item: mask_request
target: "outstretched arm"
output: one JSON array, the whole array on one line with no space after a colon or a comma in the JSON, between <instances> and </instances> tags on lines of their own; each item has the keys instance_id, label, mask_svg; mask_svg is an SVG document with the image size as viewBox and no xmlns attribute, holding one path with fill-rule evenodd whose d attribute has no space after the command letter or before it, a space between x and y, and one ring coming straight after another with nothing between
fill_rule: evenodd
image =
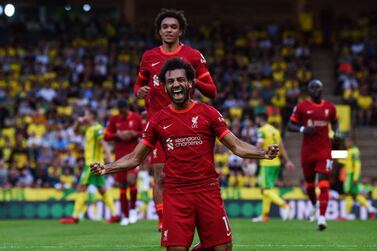
<instances>
[{"instance_id":1,"label":"outstretched arm","mask_svg":"<svg viewBox=\"0 0 377 251\"><path fill-rule=\"evenodd\" d=\"M243 158L252 159L272 159L276 157L278 155L279 151L278 145L275 144L270 146L266 149L260 149L239 139L232 132L228 132L221 140L221 142L236 155Z\"/></svg>"},{"instance_id":2,"label":"outstretched arm","mask_svg":"<svg viewBox=\"0 0 377 251\"><path fill-rule=\"evenodd\" d=\"M126 171L134 168L141 164L148 154L150 152L151 148L150 148L143 143L141 142L135 147L134 151L127 155L114 162L104 165L97 162L91 164L90 166L91 172L95 174L96 175L103 175L120 172L122 171Z\"/></svg>"}]
</instances>

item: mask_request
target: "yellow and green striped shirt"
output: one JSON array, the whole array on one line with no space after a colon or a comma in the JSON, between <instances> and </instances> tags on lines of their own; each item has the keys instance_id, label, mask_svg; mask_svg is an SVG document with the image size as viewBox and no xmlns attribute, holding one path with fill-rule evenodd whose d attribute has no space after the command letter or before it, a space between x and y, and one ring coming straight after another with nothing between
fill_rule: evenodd
<instances>
[{"instance_id":1,"label":"yellow and green striped shirt","mask_svg":"<svg viewBox=\"0 0 377 251\"><path fill-rule=\"evenodd\" d=\"M102 163L104 163L104 151L102 143L104 129L101 125L97 123L97 124L90 126L85 129L85 164L88 165L96 161Z\"/></svg>"},{"instance_id":2,"label":"yellow and green striped shirt","mask_svg":"<svg viewBox=\"0 0 377 251\"><path fill-rule=\"evenodd\" d=\"M346 150L348 154L346 158L347 159L339 160L340 164L341 163L345 166L346 174L347 175L353 174L353 178L356 182L359 179L361 171L360 151L359 151L358 147L354 146Z\"/></svg>"},{"instance_id":3,"label":"yellow and green striped shirt","mask_svg":"<svg viewBox=\"0 0 377 251\"><path fill-rule=\"evenodd\" d=\"M259 128L258 131L258 142L263 149L267 148L270 145L274 144L278 144L278 146L281 142L281 136L279 130L269 124L265 124L265 125ZM264 159L260 160L260 166L280 166L281 162L279 158L278 157L272 160L268 160Z\"/></svg>"}]
</instances>

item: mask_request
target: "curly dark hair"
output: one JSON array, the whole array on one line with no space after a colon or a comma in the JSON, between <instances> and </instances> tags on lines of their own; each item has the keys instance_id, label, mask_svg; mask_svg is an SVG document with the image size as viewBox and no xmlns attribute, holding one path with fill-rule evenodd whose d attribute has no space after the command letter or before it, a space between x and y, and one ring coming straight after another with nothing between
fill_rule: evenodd
<instances>
[{"instance_id":1,"label":"curly dark hair","mask_svg":"<svg viewBox=\"0 0 377 251\"><path fill-rule=\"evenodd\" d=\"M157 15L154 23L157 34L160 31L161 27L162 20L168 17L177 19L179 24L179 28L182 32L182 35L184 35L188 24L185 16L183 10L167 9L163 8Z\"/></svg>"},{"instance_id":2,"label":"curly dark hair","mask_svg":"<svg viewBox=\"0 0 377 251\"><path fill-rule=\"evenodd\" d=\"M172 71L177 69L181 69L185 70L187 80L192 82L194 84L195 75L195 71L192 66L191 64L180 58L176 57L175 57L166 61L161 70L160 69L159 77L160 81L165 85L166 81L166 74L168 71Z\"/></svg>"}]
</instances>

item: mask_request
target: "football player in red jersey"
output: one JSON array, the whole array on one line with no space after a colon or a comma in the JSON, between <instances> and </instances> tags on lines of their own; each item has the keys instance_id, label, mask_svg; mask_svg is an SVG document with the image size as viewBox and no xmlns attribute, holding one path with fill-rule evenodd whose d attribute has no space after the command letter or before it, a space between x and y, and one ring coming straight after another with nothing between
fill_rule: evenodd
<instances>
[{"instance_id":1,"label":"football player in red jersey","mask_svg":"<svg viewBox=\"0 0 377 251\"><path fill-rule=\"evenodd\" d=\"M337 136L338 132L338 122L336 114L336 110L334 104L321 98L322 94L323 84L318 80L311 80L308 85L309 99L300 103L295 107L288 126L288 130L294 132L299 132L303 134L303 141L301 149L301 164L305 180L305 184L308 196L313 206L309 217L311 221L315 221L317 198L315 191L316 185L316 174L318 174L318 186L320 190L319 199L319 215L317 223L318 229L322 231L327 228L325 215L329 199L329 191L330 185L329 181L332 170L332 156L331 158L332 143L329 137L329 123Z\"/></svg>"},{"instance_id":2,"label":"football player in red jersey","mask_svg":"<svg viewBox=\"0 0 377 251\"><path fill-rule=\"evenodd\" d=\"M129 106L126 100L121 99L117 101L117 106L119 113L110 117L105 131L104 138L107 141L111 141L114 143L115 159L119 159L129 153L133 151L138 142L139 137L141 137L142 127L142 120L140 115L129 110ZM122 225L134 224L137 220L136 202L137 198L137 169L130 170L132 171L118 173L115 177L117 182L119 183L120 197L120 204L123 217L120 223ZM130 204L127 197L127 191L129 189Z\"/></svg>"},{"instance_id":3,"label":"football player in red jersey","mask_svg":"<svg viewBox=\"0 0 377 251\"><path fill-rule=\"evenodd\" d=\"M170 105L164 108L152 116L143 133L143 138L133 152L117 161L106 165L95 163L91 164L91 171L98 176L136 168L159 141L166 155L166 163L164 167L164 221L161 238L161 245L166 246L168 251L186 251L191 245L196 228L203 248L220 251L232 250L232 234L221 196L218 175L215 169L214 158L214 148L216 137L236 155L245 158L273 159L278 155L279 149L277 145L272 145L265 149L261 149L240 140L228 129L221 114L214 108L206 104L194 101L190 97L190 91L194 84L195 74L194 70L190 64L178 58L172 58L165 63L160 74L160 78L171 101Z\"/></svg>"},{"instance_id":4,"label":"football player in red jersey","mask_svg":"<svg viewBox=\"0 0 377 251\"><path fill-rule=\"evenodd\" d=\"M179 57L187 61L193 66L196 73L195 86L202 94L210 98L214 98L217 94L217 90L206 65L206 61L203 55L198 51L180 42L180 37L184 35L187 24L183 11L179 11L172 9L162 9L160 13L156 16L155 23L156 32L160 35L162 41L162 45L146 51L142 57L138 77L134 87L134 93L137 98L144 98L146 102L147 120L151 118L153 114L170 104L170 101L159 78L159 73L166 60L173 57ZM154 199L159 220L158 230L160 230L162 225L162 213L163 209L162 196L162 169L165 162L164 152L158 143L150 156L150 164L154 174L155 183L154 188ZM192 96L195 89L191 89Z\"/></svg>"}]
</instances>

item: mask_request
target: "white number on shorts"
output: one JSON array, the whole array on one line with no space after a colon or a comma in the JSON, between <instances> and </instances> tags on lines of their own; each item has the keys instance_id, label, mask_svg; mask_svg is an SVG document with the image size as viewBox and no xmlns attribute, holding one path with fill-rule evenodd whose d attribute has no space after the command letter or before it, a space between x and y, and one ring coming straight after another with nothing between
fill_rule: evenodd
<instances>
[{"instance_id":1,"label":"white number on shorts","mask_svg":"<svg viewBox=\"0 0 377 251\"><path fill-rule=\"evenodd\" d=\"M224 222L226 229L227 235L229 236L231 234L229 225L228 220L226 216L223 216L222 218Z\"/></svg>"},{"instance_id":2,"label":"white number on shorts","mask_svg":"<svg viewBox=\"0 0 377 251\"><path fill-rule=\"evenodd\" d=\"M327 171L331 171L333 168L333 160L331 160L327 159L326 162L326 169Z\"/></svg>"}]
</instances>

